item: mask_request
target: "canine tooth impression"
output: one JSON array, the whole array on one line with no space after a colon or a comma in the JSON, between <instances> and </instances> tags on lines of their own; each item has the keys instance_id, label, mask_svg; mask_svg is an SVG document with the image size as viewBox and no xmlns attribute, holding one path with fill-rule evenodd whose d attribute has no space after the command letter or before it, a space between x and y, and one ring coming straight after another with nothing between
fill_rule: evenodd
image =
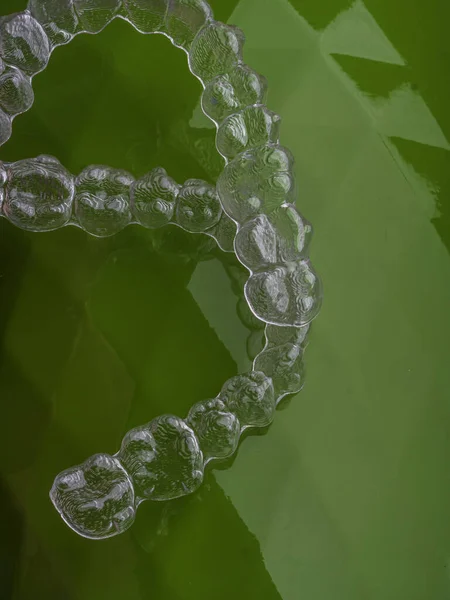
<instances>
[{"instance_id":1,"label":"canine tooth impression","mask_svg":"<svg viewBox=\"0 0 450 600\"><path fill-rule=\"evenodd\" d=\"M280 125L281 120L279 116L261 105L262 106L250 106L239 112L234 113L222 122L218 130L217 137L217 148L222 155L228 159L233 159L239 154L248 149L257 147L269 143L277 143L279 139Z\"/></svg>"},{"instance_id":2,"label":"canine tooth impression","mask_svg":"<svg viewBox=\"0 0 450 600\"><path fill-rule=\"evenodd\" d=\"M191 46L189 54L189 62L191 71L196 75L205 83L210 82L213 78L226 73L240 62L242 57L242 52L245 39L243 32L239 28L214 21L204 27L196 36Z\"/></svg>"},{"instance_id":3,"label":"canine tooth impression","mask_svg":"<svg viewBox=\"0 0 450 600\"><path fill-rule=\"evenodd\" d=\"M261 270L270 265L287 264L300 260L306 255L312 231L310 224L302 217L294 206L288 204L280 207L267 215L262 214L247 222L240 228L235 241L236 254L244 265L253 271Z\"/></svg>"}]
</instances>

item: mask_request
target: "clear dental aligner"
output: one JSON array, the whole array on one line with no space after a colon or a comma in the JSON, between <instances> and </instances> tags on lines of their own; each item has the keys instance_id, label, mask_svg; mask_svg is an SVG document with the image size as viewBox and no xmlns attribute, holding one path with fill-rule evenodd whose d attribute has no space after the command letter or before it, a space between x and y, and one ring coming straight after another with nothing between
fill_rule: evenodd
<instances>
[{"instance_id":1,"label":"clear dental aligner","mask_svg":"<svg viewBox=\"0 0 450 600\"><path fill-rule=\"evenodd\" d=\"M216 397L194 404L185 420L173 415L163 415L142 426L134 428L124 436L120 450L114 455L96 454L81 464L63 471L55 478L50 494L52 502L68 526L82 536L92 539L104 539L122 533L133 524L138 506L145 500L171 500L193 492L202 484L206 465L213 460L225 459L233 455L237 448L241 434L247 429L265 427L272 423L277 405L284 396L300 391L303 385L303 354L309 325L299 328L268 325L266 329L266 346L254 361L252 371L230 378Z\"/></svg>"},{"instance_id":2,"label":"clear dental aligner","mask_svg":"<svg viewBox=\"0 0 450 600\"><path fill-rule=\"evenodd\" d=\"M227 252L234 252L233 244L237 229L235 223L224 213L215 187L207 182L199 179L190 179L180 186L159 166L137 180L127 171L100 165L90 165L76 177L69 173L54 156L42 155L36 158L21 160L14 163L0 163L0 213L20 229L37 232L51 231L68 225L77 226L94 237L109 237L118 233L130 224L139 224L149 229L157 229L169 224L177 225L186 231L194 233L204 233L215 239L220 248Z\"/></svg>"},{"instance_id":3,"label":"clear dental aligner","mask_svg":"<svg viewBox=\"0 0 450 600\"><path fill-rule=\"evenodd\" d=\"M277 403L286 395L298 392L303 384L303 354L309 322L318 314L322 294L319 280L307 258L311 227L296 210L293 159L289 151L279 144L280 117L265 107L266 81L242 62L244 35L238 28L214 21L211 9L204 0L30 0L27 11L0 18L0 146L10 138L13 118L31 107L33 102L32 77L44 69L54 48L70 41L78 32L98 33L116 16L126 20L142 33L162 33L187 53L190 71L203 83L202 110L217 126L216 146L226 163L216 187L199 180L190 180L179 186L159 167L137 181L127 172L102 166L90 166L75 178L54 157L42 156L13 163L0 163L0 206L2 215L21 228L33 231L47 231L72 224L97 237L113 235L132 222L154 229L173 222L187 231L211 235L223 250L233 251L251 274L245 284L245 297L251 314L266 324L264 349L255 358L252 371L229 379L216 398L195 404L185 419L167 414L127 433L116 455L99 454L57 476L49 495L67 525L82 536L99 540L123 532L133 523L137 507L144 499L169 500L195 491L203 480L204 468L211 460L229 458L235 451L243 430L270 425Z\"/></svg>"}]
</instances>

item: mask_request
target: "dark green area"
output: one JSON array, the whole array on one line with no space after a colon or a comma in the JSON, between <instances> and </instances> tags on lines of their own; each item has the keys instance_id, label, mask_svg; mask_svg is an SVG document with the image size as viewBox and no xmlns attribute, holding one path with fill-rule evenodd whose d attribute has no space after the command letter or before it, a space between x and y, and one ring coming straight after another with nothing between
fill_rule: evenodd
<instances>
[{"instance_id":1,"label":"dark green area","mask_svg":"<svg viewBox=\"0 0 450 600\"><path fill-rule=\"evenodd\" d=\"M112 600L306 599L311 600L450 600L449 354L450 324L450 153L448 5L440 0L357 0L219 0L212 3L217 18L241 26L247 34L246 60L270 80L269 106L283 116L282 140L296 155L300 210L315 224L313 259L325 283L325 305L313 329L307 360L307 388L287 405L267 432L244 441L235 460L210 473L198 494L171 503L144 503L130 532L98 543L79 538L64 525L47 498L54 474L98 451L115 452L126 430L166 411L184 415L194 402L216 394L225 380L245 365L246 331L235 314L236 295L232 290L233 261L211 250L209 240L169 228L154 234L132 226L113 239L96 240L73 228L47 234L28 234L0 221L0 393L3 426L0 441L0 600ZM45 153L54 154L75 174L92 162L125 168L136 176L161 165L180 182L194 176L214 181L222 164L214 149L214 131L199 114L200 83L188 73L185 55L161 36L139 36L126 22L116 21L98 36L80 36L54 54L47 70L35 78L36 103L14 122L13 137L1 150L0 158L10 161ZM20 0L2 0L1 13L24 9Z\"/></svg>"}]
</instances>

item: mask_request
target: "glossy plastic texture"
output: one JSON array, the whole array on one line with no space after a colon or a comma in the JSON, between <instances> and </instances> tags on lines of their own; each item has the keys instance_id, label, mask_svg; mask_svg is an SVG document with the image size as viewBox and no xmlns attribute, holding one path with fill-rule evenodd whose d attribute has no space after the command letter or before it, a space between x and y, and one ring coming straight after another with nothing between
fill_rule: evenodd
<instances>
[{"instance_id":1,"label":"glossy plastic texture","mask_svg":"<svg viewBox=\"0 0 450 600\"><path fill-rule=\"evenodd\" d=\"M295 185L293 169L293 158L289 151L278 145L265 145L260 147L246 151L239 155L226 166L218 181L217 187L224 209L230 217L240 224L260 214L269 214L284 204L293 200L295 193Z\"/></svg>"},{"instance_id":2,"label":"glossy plastic texture","mask_svg":"<svg viewBox=\"0 0 450 600\"><path fill-rule=\"evenodd\" d=\"M78 223L85 231L97 237L108 237L116 234L131 222L130 197L130 187L134 180L133 176L125 171L102 166L95 165L85 169L76 179L76 190L74 215Z\"/></svg>"},{"instance_id":3,"label":"glossy plastic texture","mask_svg":"<svg viewBox=\"0 0 450 600\"><path fill-rule=\"evenodd\" d=\"M134 429L127 433L122 442L121 448L118 455L134 484L138 496L143 499L164 500L176 498L191 493L196 490L203 480L203 456L197 439L193 431L183 420L171 415L165 415L155 419L148 424Z\"/></svg>"},{"instance_id":4,"label":"glossy plastic texture","mask_svg":"<svg viewBox=\"0 0 450 600\"><path fill-rule=\"evenodd\" d=\"M217 135L217 147L220 153L228 159L232 159L245 150L258 147L268 143L276 143L279 141L280 125L280 117L262 105L250 106L239 112L235 113L224 120L219 127Z\"/></svg>"},{"instance_id":5,"label":"glossy plastic texture","mask_svg":"<svg viewBox=\"0 0 450 600\"><path fill-rule=\"evenodd\" d=\"M139 223L148 228L153 229L158 228L167 224L172 220L174 213L176 202L180 188L173 179L168 176L166 171L162 168L156 168L132 184L130 192L132 210L133 214Z\"/></svg>"},{"instance_id":6,"label":"glossy plastic texture","mask_svg":"<svg viewBox=\"0 0 450 600\"><path fill-rule=\"evenodd\" d=\"M251 275L245 287L246 298L252 310L258 318L268 323L300 327L309 323L316 317L321 307L322 295L322 287L321 282L308 260L303 260L296 263L268 268Z\"/></svg>"},{"instance_id":7,"label":"glossy plastic texture","mask_svg":"<svg viewBox=\"0 0 450 600\"><path fill-rule=\"evenodd\" d=\"M0 17L0 56L5 63L19 68L30 75L32 75L44 69L47 64L50 54L50 49L47 36L41 25L29 14L25 12L5 17Z\"/></svg>"},{"instance_id":8,"label":"glossy plastic texture","mask_svg":"<svg viewBox=\"0 0 450 600\"><path fill-rule=\"evenodd\" d=\"M79 28L79 19L75 9L73 0L29 0L28 8L31 14L43 27L52 45L56 45L68 43Z\"/></svg>"},{"instance_id":9,"label":"glossy plastic texture","mask_svg":"<svg viewBox=\"0 0 450 600\"><path fill-rule=\"evenodd\" d=\"M280 117L262 105L266 92L266 81L242 63L244 35L241 29L215 21L207 3L202 0L64 0L60 2L30 0L28 11L1 20L0 118L0 143L10 136L12 117L32 106L31 76L44 68L54 46L69 42L76 33L99 33L114 17L124 18L144 33L162 33L187 52L190 70L203 82L202 109L217 126L216 145L226 164L216 186L199 179L190 179L180 186L160 167L137 180L127 171L95 165L85 168L75 179L54 159L46 156L1 166L1 210L8 219L26 230L44 231L72 224L97 237L111 237L133 222L154 230L172 222L188 232L209 234L226 252L234 249L240 261L250 270L241 311L243 320L252 326L249 354L255 357L254 370L230 378L216 398L195 404L185 420L166 414L126 434L116 456L97 455L57 476L50 497L68 526L87 538L100 539L121 533L133 523L137 505L144 500L166 501L195 492L203 480L204 466L211 460L227 458L235 452L242 431L269 426L274 417L276 404L284 395L298 391L303 383L303 344L295 327L307 324L317 314L321 296L320 283L307 258L310 227L292 205L295 195L293 157L279 142ZM288 342L267 328L266 345L262 350L262 321L289 329Z\"/></svg>"},{"instance_id":10,"label":"glossy plastic texture","mask_svg":"<svg viewBox=\"0 0 450 600\"><path fill-rule=\"evenodd\" d=\"M32 236L1 219L2 369L0 383L3 423L0 453L2 500L2 589L7 598L126 600L227 600L231 598L267 600L445 600L449 594L450 421L448 417L450 306L450 80L448 76L450 2L397 0L209 0L218 20L239 25L247 36L243 59L269 80L268 107L282 116L281 143L295 155L299 211L315 225L311 257L324 281L324 309L312 326L310 344L305 354L306 380L303 391L282 401L271 428L245 438L235 459L212 463L196 493L170 502L146 502L128 532L104 543L82 540L64 524L47 497L54 475L96 452L115 453L126 430L167 411L184 416L195 402L213 397L227 378L249 368L245 345L248 333L234 311L249 271L236 268L234 257L215 252L205 263L195 249L209 246L205 237L169 227L155 232L131 226L114 238L95 240L72 228ZM125 22L116 21L99 36L82 36L53 54L47 71L32 81L39 105L13 122L13 139L0 150L4 162L53 153L75 175L94 161L125 169L138 178L159 164L180 184L192 176L215 182L221 165L214 153L214 129L198 130L200 85L187 71L185 53L176 51L164 36L140 36ZM25 0L2 0L0 12L23 10ZM166 145L153 148L158 123ZM88 101L87 111L76 110L79 97ZM144 127L149 142L136 147Z\"/></svg>"},{"instance_id":11,"label":"glossy plastic texture","mask_svg":"<svg viewBox=\"0 0 450 600\"><path fill-rule=\"evenodd\" d=\"M267 82L264 77L254 71L244 64L237 64L225 74L218 76L207 83L202 96L202 106L204 113L217 123L221 123L226 117L246 107L264 102L267 91Z\"/></svg>"},{"instance_id":12,"label":"glossy plastic texture","mask_svg":"<svg viewBox=\"0 0 450 600\"><path fill-rule=\"evenodd\" d=\"M220 200L215 187L202 180L195 179L191 179L184 184L179 194L178 199L176 216L178 224L185 230L193 233L206 231L218 223L222 214L222 210Z\"/></svg>"},{"instance_id":13,"label":"glossy plastic texture","mask_svg":"<svg viewBox=\"0 0 450 600\"><path fill-rule=\"evenodd\" d=\"M209 82L218 76L226 74L232 69L241 61L243 46L245 38L243 32L238 28L218 22L211 22L198 33L191 46L189 54L189 63L191 71L196 75L205 83Z\"/></svg>"},{"instance_id":14,"label":"glossy plastic texture","mask_svg":"<svg viewBox=\"0 0 450 600\"><path fill-rule=\"evenodd\" d=\"M0 107L7 113L11 115L16 115L26 111L32 106L34 99L33 91L28 77L18 68L10 67L2 74L0 74Z\"/></svg>"},{"instance_id":15,"label":"glossy plastic texture","mask_svg":"<svg viewBox=\"0 0 450 600\"><path fill-rule=\"evenodd\" d=\"M104 539L123 532L134 522L135 512L135 502L134 489L128 475L116 458L106 454L98 454L91 457L82 464L63 471L55 479L50 494L52 502L67 524L80 535L93 539Z\"/></svg>"},{"instance_id":16,"label":"glossy plastic texture","mask_svg":"<svg viewBox=\"0 0 450 600\"><path fill-rule=\"evenodd\" d=\"M28 159L9 164L3 164L4 178L4 199L2 209L5 216L18 227L31 231L47 231L59 228L68 223L71 217L74 192L74 180L70 173L55 158L47 156L41 156L34 159Z\"/></svg>"},{"instance_id":17,"label":"glossy plastic texture","mask_svg":"<svg viewBox=\"0 0 450 600\"><path fill-rule=\"evenodd\" d=\"M235 413L239 420L242 427L263 427L269 425L272 421L274 416L275 404L273 384L271 378L264 373L255 371L250 373L236 376L227 381L221 390L220 397L229 410Z\"/></svg>"},{"instance_id":18,"label":"glossy plastic texture","mask_svg":"<svg viewBox=\"0 0 450 600\"><path fill-rule=\"evenodd\" d=\"M205 458L206 460L214 458L226 458L234 453L238 445L241 431L241 427L238 417L232 412L228 411L224 401L217 397L216 399L199 402L192 407L187 418L187 421L196 433Z\"/></svg>"}]
</instances>

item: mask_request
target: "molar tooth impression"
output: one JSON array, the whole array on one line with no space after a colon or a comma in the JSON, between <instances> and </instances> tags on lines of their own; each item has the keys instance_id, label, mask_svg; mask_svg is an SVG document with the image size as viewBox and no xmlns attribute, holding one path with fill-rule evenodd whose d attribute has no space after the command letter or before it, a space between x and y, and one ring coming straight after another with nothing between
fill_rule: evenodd
<instances>
[{"instance_id":1,"label":"molar tooth impression","mask_svg":"<svg viewBox=\"0 0 450 600\"><path fill-rule=\"evenodd\" d=\"M169 415L163 415L155 419L146 425L135 428L125 435L118 455L125 468L130 475L135 486L138 497L155 500L170 500L191 493L197 489L203 480L203 456L194 432L182 419Z\"/></svg>"},{"instance_id":2,"label":"molar tooth impression","mask_svg":"<svg viewBox=\"0 0 450 600\"><path fill-rule=\"evenodd\" d=\"M169 223L172 219L174 212L176 202L180 187L167 173L163 168L156 168L141 178L132 183L130 194L130 198L133 213L139 223L148 228L152 229L161 227Z\"/></svg>"},{"instance_id":3,"label":"molar tooth impression","mask_svg":"<svg viewBox=\"0 0 450 600\"><path fill-rule=\"evenodd\" d=\"M94 165L85 169L76 179L75 214L77 221L84 230L97 237L106 237L111 236L119 232L131 221L130 202L130 187L135 179L126 171L103 166Z\"/></svg>"},{"instance_id":4,"label":"molar tooth impression","mask_svg":"<svg viewBox=\"0 0 450 600\"><path fill-rule=\"evenodd\" d=\"M197 435L201 449L206 460L212 458L225 458L232 455L237 448L240 436L241 429L239 421L236 415L228 411L223 401L218 398L195 404L191 409L187 418L187 421Z\"/></svg>"},{"instance_id":5,"label":"molar tooth impression","mask_svg":"<svg viewBox=\"0 0 450 600\"><path fill-rule=\"evenodd\" d=\"M265 322L280 325L292 325L300 327L309 323L318 314L321 304L321 284L318 277L307 260L303 260L286 266L278 266L253 274L246 283L245 292L248 303L255 314Z\"/></svg>"},{"instance_id":6,"label":"molar tooth impression","mask_svg":"<svg viewBox=\"0 0 450 600\"><path fill-rule=\"evenodd\" d=\"M196 179L191 179L186 181L181 190L178 197L177 208L177 223L187 231L192 232L202 232L209 229L218 223L222 214L222 210L219 198L215 187L202 180Z\"/></svg>"},{"instance_id":7,"label":"molar tooth impression","mask_svg":"<svg viewBox=\"0 0 450 600\"><path fill-rule=\"evenodd\" d=\"M74 187L73 176L56 160L45 156L41 156L34 159L26 159L6 166L6 181L4 187L4 193L3 212L8 219L18 227L31 231L49 231L63 226L68 223L71 216Z\"/></svg>"},{"instance_id":8,"label":"molar tooth impression","mask_svg":"<svg viewBox=\"0 0 450 600\"><path fill-rule=\"evenodd\" d=\"M122 533L133 524L135 516L135 498L133 486L128 475L120 463L118 459L107 454L98 454L87 459L84 463L61 472L55 479L50 493L50 497L55 507L69 526L82 536L94 539L102 539Z\"/></svg>"},{"instance_id":9,"label":"molar tooth impression","mask_svg":"<svg viewBox=\"0 0 450 600\"><path fill-rule=\"evenodd\" d=\"M50 54L48 39L46 34L41 26L30 14L23 12L0 18L0 55L7 64L18 67L30 75L38 72L46 67Z\"/></svg>"},{"instance_id":10,"label":"molar tooth impression","mask_svg":"<svg viewBox=\"0 0 450 600\"><path fill-rule=\"evenodd\" d=\"M219 396L229 411L235 414L243 428L250 427L263 427L269 425L273 420L275 408L274 390L272 380L262 372L252 372L245 374L236 376L228 380L224 385Z\"/></svg>"}]
</instances>

